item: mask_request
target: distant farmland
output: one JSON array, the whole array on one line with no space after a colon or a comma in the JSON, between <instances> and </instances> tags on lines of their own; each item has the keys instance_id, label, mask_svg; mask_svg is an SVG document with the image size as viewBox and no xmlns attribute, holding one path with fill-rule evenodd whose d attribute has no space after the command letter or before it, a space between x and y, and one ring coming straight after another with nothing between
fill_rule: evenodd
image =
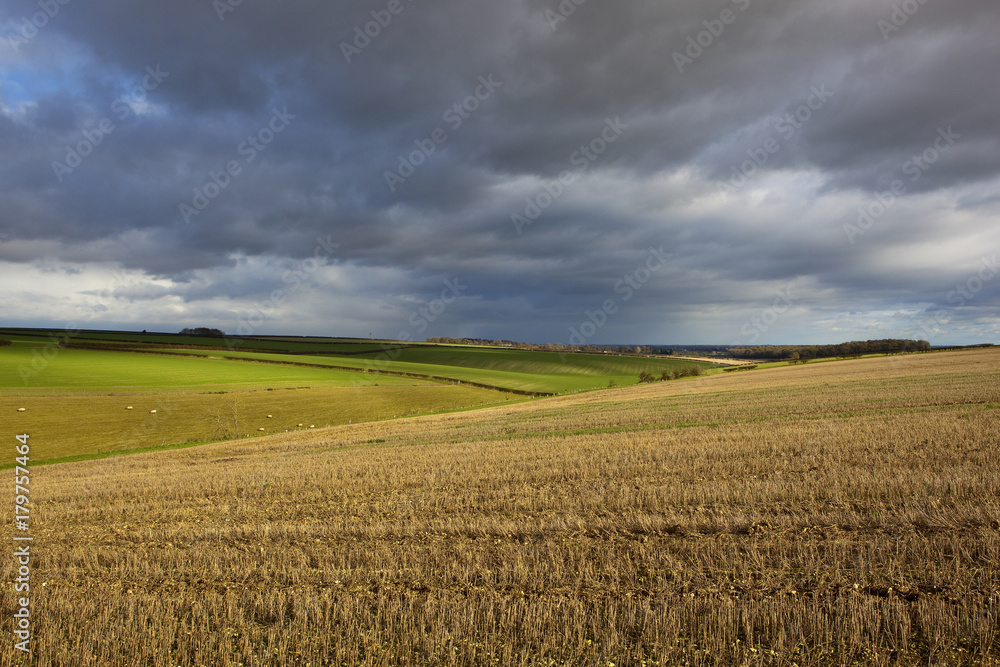
<instances>
[{"instance_id":1,"label":"distant farmland","mask_svg":"<svg viewBox=\"0 0 1000 667\"><path fill-rule=\"evenodd\" d=\"M117 332L52 332L0 329L0 338L12 339L13 345L0 348L0 414L24 407L23 423L41 436L36 459L47 460L176 446L334 425L451 411L526 400L529 396L584 391L608 386L636 384L640 371L660 373L696 368L709 370L714 365L681 360L507 350L466 346L451 347L382 341L309 338L226 339L178 335ZM77 347L59 347L61 341Z\"/></svg>"},{"instance_id":2,"label":"distant farmland","mask_svg":"<svg viewBox=\"0 0 1000 667\"><path fill-rule=\"evenodd\" d=\"M1000 657L1000 349L853 360L766 369L526 401L473 411L363 424L39 468L32 482L39 560L32 615L39 620L34 659L38 665L602 665L995 665ZM28 415L3 408L14 428ZM3 559L0 571L11 582L13 559ZM5 586L2 604L13 609L13 588Z\"/></svg>"},{"instance_id":3,"label":"distant farmland","mask_svg":"<svg viewBox=\"0 0 1000 667\"><path fill-rule=\"evenodd\" d=\"M687 368L716 368L712 363L664 358L647 358L612 355L578 354L486 348L457 348L422 346L397 348L386 351L347 356L333 355L318 356L306 355L287 356L262 353L236 352L225 355L231 358L255 359L265 361L305 363L389 373L397 372L451 379L491 386L499 389L542 394L553 394L606 388L612 380L620 387L638 383L639 372L646 371L655 375Z\"/></svg>"}]
</instances>

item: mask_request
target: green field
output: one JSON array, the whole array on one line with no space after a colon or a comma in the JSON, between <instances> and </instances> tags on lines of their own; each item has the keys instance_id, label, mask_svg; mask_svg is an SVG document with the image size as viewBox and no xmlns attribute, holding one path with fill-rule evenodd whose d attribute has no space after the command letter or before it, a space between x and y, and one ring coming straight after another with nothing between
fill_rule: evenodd
<instances>
[{"instance_id":1,"label":"green field","mask_svg":"<svg viewBox=\"0 0 1000 667\"><path fill-rule=\"evenodd\" d=\"M566 354L468 346L444 346L380 341L282 337L242 339L232 342L259 350L283 349L285 353L205 348L219 346L223 341L201 337L121 332L78 332L68 338L70 344L96 346L102 350L57 346L56 341L67 338L61 331L0 330L0 337L14 342L0 349L0 414L12 415L15 429L40 435L39 461L190 444L415 415L437 413L528 400L523 394L558 394L605 388L613 380L621 386L636 384L640 370L655 374L711 365L687 361L606 355Z\"/></svg>"},{"instance_id":2,"label":"green field","mask_svg":"<svg viewBox=\"0 0 1000 667\"><path fill-rule=\"evenodd\" d=\"M413 415L452 411L466 408L509 403L521 400L495 391L436 383L416 382L408 386L375 384L369 386L245 391L226 393L175 392L134 394L121 392L86 395L0 397L0 411L10 432L31 433L35 465L59 459L160 448L304 430L344 424L384 420Z\"/></svg>"},{"instance_id":3,"label":"green field","mask_svg":"<svg viewBox=\"0 0 1000 667\"><path fill-rule=\"evenodd\" d=\"M218 338L125 332L87 332L73 335L72 344L98 345L125 344L154 352L180 354L197 354L224 358L323 366L369 372L399 373L479 384L505 390L542 394L555 394L606 388L612 380L620 387L638 383L639 373L645 371L658 377L662 374L696 367L708 372L715 364L678 359L600 354L563 353L478 346L462 346L370 340L281 337ZM25 337L26 330L0 330L0 334L19 342L43 345L49 340L42 333L59 336L59 332L38 332ZM354 384L348 376L344 383ZM206 346L220 349L205 350Z\"/></svg>"},{"instance_id":4,"label":"green field","mask_svg":"<svg viewBox=\"0 0 1000 667\"><path fill-rule=\"evenodd\" d=\"M203 357L56 347L40 336L10 336L15 344L0 348L0 412L12 429L38 436L37 462L184 445L421 414L428 414L517 401L525 399L500 391L420 378L294 365L221 359L221 353L198 351Z\"/></svg>"},{"instance_id":5,"label":"green field","mask_svg":"<svg viewBox=\"0 0 1000 667\"><path fill-rule=\"evenodd\" d=\"M620 387L636 384L641 370L656 375L693 367L708 369L712 364L664 358L629 357L612 355L577 354L484 348L465 348L428 346L396 349L377 353L346 356L334 355L283 355L254 352L221 352L226 358L289 363L311 364L373 372L404 373L475 383L508 390L546 394L557 394L606 388L613 379Z\"/></svg>"},{"instance_id":6,"label":"green field","mask_svg":"<svg viewBox=\"0 0 1000 667\"><path fill-rule=\"evenodd\" d=\"M631 357L607 354L573 354L500 348L467 348L448 346L421 346L401 349L394 359L399 362L420 363L439 365L556 376L565 375L583 375L609 378L614 377L624 379L645 370L657 373L697 365L707 367L711 365L666 358ZM363 357L377 358L377 354L363 355Z\"/></svg>"},{"instance_id":7,"label":"green field","mask_svg":"<svg viewBox=\"0 0 1000 667\"><path fill-rule=\"evenodd\" d=\"M40 348L20 342L0 350L0 385L8 395L99 392L109 389L125 392L190 390L209 391L277 388L351 386L381 384L385 385L416 384L414 379L389 376L377 377L356 372L274 364L266 365L227 360L217 356L199 357L92 350L67 349L51 350L52 359L46 359Z\"/></svg>"}]
</instances>

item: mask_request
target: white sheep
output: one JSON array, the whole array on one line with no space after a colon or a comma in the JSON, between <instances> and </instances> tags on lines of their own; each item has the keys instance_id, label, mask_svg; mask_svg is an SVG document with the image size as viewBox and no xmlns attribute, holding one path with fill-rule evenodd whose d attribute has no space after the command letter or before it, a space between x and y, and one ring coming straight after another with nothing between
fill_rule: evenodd
<instances>
[{"instance_id":1,"label":"white sheep","mask_svg":"<svg viewBox=\"0 0 1000 667\"><path fill-rule=\"evenodd\" d=\"M133 406L128 406L127 405L126 410L133 410Z\"/></svg>"},{"instance_id":2,"label":"white sheep","mask_svg":"<svg viewBox=\"0 0 1000 667\"><path fill-rule=\"evenodd\" d=\"M22 407L17 409L18 412L25 412L26 410L27 409Z\"/></svg>"},{"instance_id":3,"label":"white sheep","mask_svg":"<svg viewBox=\"0 0 1000 667\"><path fill-rule=\"evenodd\" d=\"M149 414L156 414L157 412L157 410L155 409L151 410L150 410Z\"/></svg>"},{"instance_id":4,"label":"white sheep","mask_svg":"<svg viewBox=\"0 0 1000 667\"><path fill-rule=\"evenodd\" d=\"M273 418L272 417L272 415L268 414L266 417L269 419Z\"/></svg>"},{"instance_id":5,"label":"white sheep","mask_svg":"<svg viewBox=\"0 0 1000 667\"><path fill-rule=\"evenodd\" d=\"M265 430L265 428L261 427L257 429L259 430L257 431L264 432Z\"/></svg>"}]
</instances>

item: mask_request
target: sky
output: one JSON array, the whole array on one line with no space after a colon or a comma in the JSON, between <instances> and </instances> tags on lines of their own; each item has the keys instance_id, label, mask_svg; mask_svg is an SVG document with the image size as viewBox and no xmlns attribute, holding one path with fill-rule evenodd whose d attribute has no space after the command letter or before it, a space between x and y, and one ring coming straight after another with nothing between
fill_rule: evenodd
<instances>
[{"instance_id":1,"label":"sky","mask_svg":"<svg viewBox=\"0 0 1000 667\"><path fill-rule=\"evenodd\" d=\"M916 338L942 345L1000 342L1000 4L993 0L538 0L198 1L0 0L0 321L1 325L165 331L208 325L232 333L348 336L411 339L445 336L579 344L816 344L880 338Z\"/></svg>"}]
</instances>

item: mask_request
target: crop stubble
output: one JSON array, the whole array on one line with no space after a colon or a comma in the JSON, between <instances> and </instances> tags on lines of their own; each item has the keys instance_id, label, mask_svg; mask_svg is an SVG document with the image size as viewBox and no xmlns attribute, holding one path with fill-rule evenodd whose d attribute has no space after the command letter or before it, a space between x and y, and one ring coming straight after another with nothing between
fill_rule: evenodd
<instances>
[{"instance_id":1,"label":"crop stubble","mask_svg":"<svg viewBox=\"0 0 1000 667\"><path fill-rule=\"evenodd\" d=\"M37 560L33 566L34 665L349 665L958 664L993 664L1000 653L1000 512L1000 418L1000 353L988 350L880 358L773 369L542 400L473 412L367 424L182 450L39 468L32 477ZM13 580L12 559L2 559L4 578ZM3 587L4 608L12 608L12 586Z\"/></svg>"}]
</instances>

